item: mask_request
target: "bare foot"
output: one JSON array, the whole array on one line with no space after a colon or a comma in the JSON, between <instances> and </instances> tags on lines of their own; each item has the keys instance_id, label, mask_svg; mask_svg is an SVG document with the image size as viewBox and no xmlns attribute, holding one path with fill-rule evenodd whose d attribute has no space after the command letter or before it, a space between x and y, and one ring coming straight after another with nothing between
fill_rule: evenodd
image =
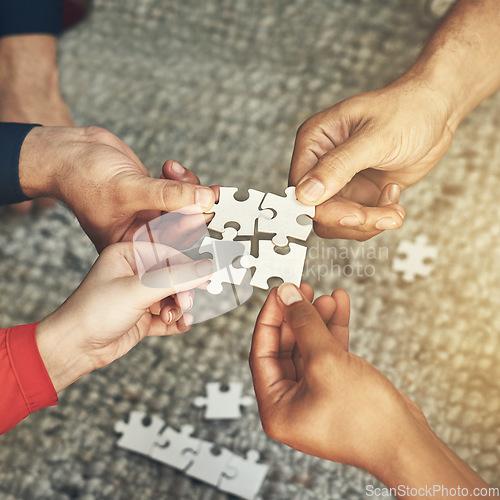
<instances>
[{"instance_id":1,"label":"bare foot","mask_svg":"<svg viewBox=\"0 0 500 500\"><path fill-rule=\"evenodd\" d=\"M7 37L0 39L0 121L5 122L36 123L48 126L74 126L69 109L60 93L56 54L57 50L57 41L55 37L50 35L24 35ZM29 213L34 207L33 200L10 206L16 213ZM36 199L37 206L41 208L49 208L56 204L55 200L47 198Z\"/></svg>"}]
</instances>

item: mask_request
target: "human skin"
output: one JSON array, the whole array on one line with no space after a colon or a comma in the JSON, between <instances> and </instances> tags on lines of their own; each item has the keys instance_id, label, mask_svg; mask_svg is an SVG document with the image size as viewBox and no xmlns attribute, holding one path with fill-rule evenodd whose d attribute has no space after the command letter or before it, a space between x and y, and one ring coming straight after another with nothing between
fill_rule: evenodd
<instances>
[{"instance_id":1,"label":"human skin","mask_svg":"<svg viewBox=\"0 0 500 500\"><path fill-rule=\"evenodd\" d=\"M152 178L143 163L127 145L107 130L97 127L36 127L29 132L22 145L19 166L19 177L22 191L30 198L48 196L58 199L67 205L77 217L82 227L93 242L98 251L102 251L106 246L124 239L130 240L134 231L147 220L151 220L164 212L169 212L196 204L203 211L208 211L215 203L215 191L208 187L200 186L196 176L176 162L170 161L163 166L164 178L158 179Z\"/></svg>"},{"instance_id":2,"label":"human skin","mask_svg":"<svg viewBox=\"0 0 500 500\"><path fill-rule=\"evenodd\" d=\"M54 35L42 34L29 34L8 36L0 38L0 122L36 123L48 126L74 126L70 111L61 94L59 86L59 76L57 62L57 39ZM42 208L47 208L55 205L55 200L47 198L40 198L37 200L20 203L12 206L13 210L20 213L26 213L32 210L35 203Z\"/></svg>"},{"instance_id":3,"label":"human skin","mask_svg":"<svg viewBox=\"0 0 500 500\"><path fill-rule=\"evenodd\" d=\"M77 290L54 312L40 322L36 331L36 340L40 354L56 391L60 391L84 375L109 364L125 354L147 336L162 336L187 332L193 319L189 314L179 314L168 324L151 312L152 306L169 296L201 286L209 280L212 267L211 261L205 260L194 262L163 245L156 245L155 254L161 259L170 258L174 255L182 258L178 263L155 272L155 285L161 280L161 286L146 286L146 274L139 278L137 261L137 243L124 242L111 245L104 250ZM144 253L153 251L151 245L145 242Z\"/></svg>"},{"instance_id":4,"label":"human skin","mask_svg":"<svg viewBox=\"0 0 500 500\"><path fill-rule=\"evenodd\" d=\"M289 177L290 184L297 186L296 193L299 200L307 205L316 205L315 230L320 237L366 240L385 230L400 228L406 213L399 203L400 192L419 181L433 168L449 148L456 129L466 115L500 86L500 13L497 0L459 0L451 9L408 72L386 87L349 98L311 117L302 124L297 133Z\"/></svg>"},{"instance_id":5,"label":"human skin","mask_svg":"<svg viewBox=\"0 0 500 500\"><path fill-rule=\"evenodd\" d=\"M423 488L427 485L441 485L448 488L467 488L471 494L475 488L488 488L487 484L434 434L419 407L394 386L388 379L365 360L349 352L349 297L344 290L335 290L331 296L321 296L312 304L314 293L310 286L302 284L300 290L292 284L284 284L271 291L259 315L254 332L250 357L250 363L259 410L264 430L269 436L298 450L321 458L363 468L393 489L401 485L411 488ZM411 498L403 494L397 498ZM445 494L434 498L446 498Z\"/></svg>"}]
</instances>

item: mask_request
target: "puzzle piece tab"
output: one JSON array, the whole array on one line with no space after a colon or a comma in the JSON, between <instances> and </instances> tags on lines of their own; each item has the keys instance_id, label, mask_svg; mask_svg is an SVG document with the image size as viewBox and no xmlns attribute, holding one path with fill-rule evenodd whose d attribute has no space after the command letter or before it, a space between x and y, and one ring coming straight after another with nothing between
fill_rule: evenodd
<instances>
[{"instance_id":1,"label":"puzzle piece tab","mask_svg":"<svg viewBox=\"0 0 500 500\"><path fill-rule=\"evenodd\" d=\"M210 282L207 288L208 293L219 295L223 289L222 283L241 284L247 271L245 268L236 268L233 264L237 258L250 253L251 241L233 241L237 234L236 229L230 227L226 229L223 235L223 239L219 240L207 237L203 240L199 249L200 254L207 253L211 253L214 264L214 271L210 279Z\"/></svg>"},{"instance_id":2,"label":"puzzle piece tab","mask_svg":"<svg viewBox=\"0 0 500 500\"><path fill-rule=\"evenodd\" d=\"M425 277L431 273L434 267L433 260L437 258L438 253L436 247L428 244L427 236L421 235L416 238L415 242L405 241L401 241L397 249L397 253L405 257L395 257L393 261L393 270L402 272L404 281L410 282L414 281L416 276Z\"/></svg>"},{"instance_id":3,"label":"puzzle piece tab","mask_svg":"<svg viewBox=\"0 0 500 500\"><path fill-rule=\"evenodd\" d=\"M165 422L157 416L152 417L149 425L145 425L144 421L146 414L140 411L132 411L129 416L129 423L121 421L116 423L114 427L115 431L122 434L117 443L120 447L145 455L149 455L158 437L160 430L165 426Z\"/></svg>"},{"instance_id":4,"label":"puzzle piece tab","mask_svg":"<svg viewBox=\"0 0 500 500\"><path fill-rule=\"evenodd\" d=\"M164 431L158 438L157 442L152 449L150 455L151 458L180 470L185 470L194 462L194 457L198 452L202 444L202 440L191 436L195 429L190 425L183 425L180 432L172 428L168 427Z\"/></svg>"},{"instance_id":5,"label":"puzzle piece tab","mask_svg":"<svg viewBox=\"0 0 500 500\"><path fill-rule=\"evenodd\" d=\"M262 204L262 209L272 209L277 213L272 219L262 218L258 218L258 231L265 233L275 233L272 242L278 246L287 246L289 236L300 240L306 240L312 229L312 219L305 224L300 224L296 219L302 215L307 215L312 218L315 213L315 207L304 205L298 201L295 195L295 187L291 186L285 190L285 198L272 193L266 194Z\"/></svg>"},{"instance_id":6,"label":"puzzle piece tab","mask_svg":"<svg viewBox=\"0 0 500 500\"><path fill-rule=\"evenodd\" d=\"M246 455L246 460L242 457L233 454L227 465L236 471L235 477L227 477L224 473L219 485L219 489L236 496L249 500L254 500L261 488L269 469L268 465L258 463L260 456L256 450L249 450Z\"/></svg>"},{"instance_id":7,"label":"puzzle piece tab","mask_svg":"<svg viewBox=\"0 0 500 500\"><path fill-rule=\"evenodd\" d=\"M190 476L213 486L218 486L224 474L231 478L235 476L236 471L227 464L233 455L227 448L220 448L218 455L213 452L215 444L207 441L202 441L201 446L194 457L192 464L186 470L186 474Z\"/></svg>"},{"instance_id":8,"label":"puzzle piece tab","mask_svg":"<svg viewBox=\"0 0 500 500\"><path fill-rule=\"evenodd\" d=\"M268 210L260 210L259 208L265 194L259 191L252 189L248 190L249 195L247 199L243 201L239 201L234 198L234 194L239 190L235 187L220 187L219 201L214 205L212 210L215 214L208 227L213 230L222 233L226 230L225 225L229 222L235 222L239 224L238 235L249 236L254 235L255 229L255 221L260 218L272 218L272 212Z\"/></svg>"},{"instance_id":9,"label":"puzzle piece tab","mask_svg":"<svg viewBox=\"0 0 500 500\"><path fill-rule=\"evenodd\" d=\"M207 397L197 397L194 402L194 406L201 407L206 406L205 415L205 419L236 419L241 418L240 406L248 406L254 403L254 399L249 396L242 396L243 384L239 382L233 382L229 383L229 390L223 392L219 383L206 383Z\"/></svg>"},{"instance_id":10,"label":"puzzle piece tab","mask_svg":"<svg viewBox=\"0 0 500 500\"><path fill-rule=\"evenodd\" d=\"M255 267L255 272L249 284L264 289L269 289L267 281L272 277L279 277L285 282L289 282L299 286L301 281L307 247L292 243L289 244L289 253L285 254L279 254L275 252L273 242L268 240L259 241L259 255L257 258L253 256L245 256L241 258L241 265L246 268Z\"/></svg>"}]
</instances>

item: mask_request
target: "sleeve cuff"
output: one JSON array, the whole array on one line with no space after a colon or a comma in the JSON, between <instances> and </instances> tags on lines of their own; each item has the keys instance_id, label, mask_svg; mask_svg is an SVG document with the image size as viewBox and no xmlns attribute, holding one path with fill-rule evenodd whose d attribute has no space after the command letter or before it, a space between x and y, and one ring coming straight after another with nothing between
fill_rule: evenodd
<instances>
[{"instance_id":1,"label":"sleeve cuff","mask_svg":"<svg viewBox=\"0 0 500 500\"><path fill-rule=\"evenodd\" d=\"M61 32L62 26L62 10L63 0L0 0L0 36L4 36L26 34L46 34L57 35Z\"/></svg>"},{"instance_id":2,"label":"sleeve cuff","mask_svg":"<svg viewBox=\"0 0 500 500\"><path fill-rule=\"evenodd\" d=\"M8 355L10 360L11 366L29 412L30 413L42 408L58 404L57 394L38 350L35 333L38 323L13 327L8 330L6 339Z\"/></svg>"},{"instance_id":3,"label":"sleeve cuff","mask_svg":"<svg viewBox=\"0 0 500 500\"><path fill-rule=\"evenodd\" d=\"M37 124L7 123L0 123L0 205L7 205L29 200L22 191L19 179L19 161L22 145L29 132L35 127L41 126Z\"/></svg>"}]
</instances>

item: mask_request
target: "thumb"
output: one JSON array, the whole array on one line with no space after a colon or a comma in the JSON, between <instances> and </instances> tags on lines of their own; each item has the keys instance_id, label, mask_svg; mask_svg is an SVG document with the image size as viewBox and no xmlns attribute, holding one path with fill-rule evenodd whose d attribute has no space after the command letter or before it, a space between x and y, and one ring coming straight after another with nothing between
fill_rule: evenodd
<instances>
[{"instance_id":1,"label":"thumb","mask_svg":"<svg viewBox=\"0 0 500 500\"><path fill-rule=\"evenodd\" d=\"M322 355L326 352L337 351L342 352L341 346L333 338L319 313L312 303L304 297L299 289L294 285L290 283L283 283L278 289L278 296L284 319L293 333L306 366L318 355Z\"/></svg>"},{"instance_id":2,"label":"thumb","mask_svg":"<svg viewBox=\"0 0 500 500\"><path fill-rule=\"evenodd\" d=\"M213 270L213 265L211 260L203 260L199 261L194 261L184 264L168 266L148 272L142 275L139 281L135 275L135 282L134 293L136 293L136 299L140 306L146 308L162 299L180 292L191 290L201 285L209 280Z\"/></svg>"},{"instance_id":3,"label":"thumb","mask_svg":"<svg viewBox=\"0 0 500 500\"><path fill-rule=\"evenodd\" d=\"M358 172L367 168L374 167L373 141L360 137L354 136L344 143L324 154L315 165L298 183L296 190L296 195L299 201L307 205L318 205L329 199L340 191Z\"/></svg>"},{"instance_id":4,"label":"thumb","mask_svg":"<svg viewBox=\"0 0 500 500\"><path fill-rule=\"evenodd\" d=\"M198 205L203 211L209 210L213 205L215 201L215 196L213 192L210 188L176 180L164 179L157 179L141 175L132 182L128 182L120 188L128 192L129 208L132 212L136 212L146 210L157 210L170 212L194 205Z\"/></svg>"}]
</instances>

